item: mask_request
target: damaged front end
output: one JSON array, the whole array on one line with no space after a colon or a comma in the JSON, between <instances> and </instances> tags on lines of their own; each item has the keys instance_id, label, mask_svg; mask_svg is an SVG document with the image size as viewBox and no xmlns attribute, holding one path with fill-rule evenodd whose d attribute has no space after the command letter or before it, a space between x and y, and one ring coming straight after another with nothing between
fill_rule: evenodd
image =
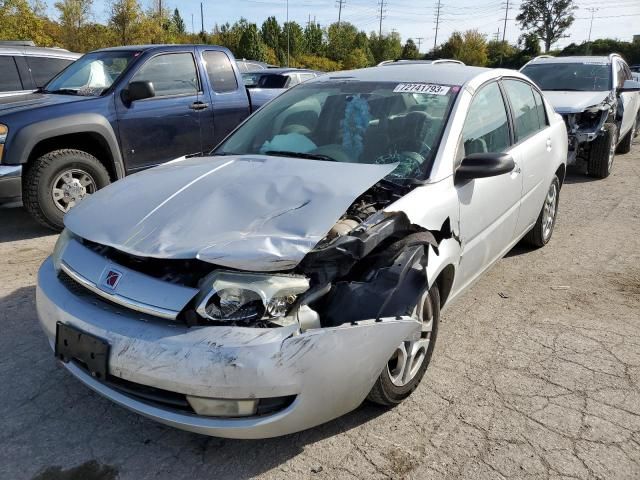
<instances>
[{"instance_id":1,"label":"damaged front end","mask_svg":"<svg viewBox=\"0 0 640 480\"><path fill-rule=\"evenodd\" d=\"M587 160L590 149L590 143L603 134L605 123L612 118L612 113L616 110L614 104L615 100L608 96L602 103L590 107L578 112L560 112L566 124L569 143L568 160L568 164L573 164L580 160Z\"/></svg>"}]
</instances>

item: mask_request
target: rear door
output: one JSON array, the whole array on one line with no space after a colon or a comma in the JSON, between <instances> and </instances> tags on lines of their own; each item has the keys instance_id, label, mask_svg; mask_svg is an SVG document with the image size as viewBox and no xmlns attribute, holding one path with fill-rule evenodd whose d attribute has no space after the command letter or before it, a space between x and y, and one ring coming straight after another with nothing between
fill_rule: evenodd
<instances>
[{"instance_id":1,"label":"rear door","mask_svg":"<svg viewBox=\"0 0 640 480\"><path fill-rule=\"evenodd\" d=\"M463 288L506 252L507 248L513 243L519 212L523 180L517 165L513 172L493 177L473 179L456 185L460 208L460 233L462 244L462 252L459 270L456 277L454 290ZM498 81L493 81L478 89L470 105L463 129L458 155L458 162L466 155L475 153L498 152L509 152L512 145L512 139L507 108Z\"/></svg>"},{"instance_id":2,"label":"rear door","mask_svg":"<svg viewBox=\"0 0 640 480\"><path fill-rule=\"evenodd\" d=\"M163 163L181 156L201 152L200 121L202 111L199 104L202 93L201 83L196 67L193 48L184 50L158 54L146 60L128 81L148 81L153 84L156 96L126 104L120 96L116 96L116 106L122 150L129 170L136 170Z\"/></svg>"},{"instance_id":3,"label":"rear door","mask_svg":"<svg viewBox=\"0 0 640 480\"><path fill-rule=\"evenodd\" d=\"M550 128L540 93L528 83L518 79L504 79L503 83L513 120L514 132L514 145L510 151L521 172L523 186L521 206L516 231L516 237L524 234L536 221L549 187L548 181L550 168L553 164L554 148L560 148L560 145L554 145Z\"/></svg>"},{"instance_id":4,"label":"rear door","mask_svg":"<svg viewBox=\"0 0 640 480\"><path fill-rule=\"evenodd\" d=\"M249 101L247 93L243 83L238 81L239 75L230 59L225 52L217 50L203 50L201 53L207 76L209 86L203 94L202 100L207 106L203 113L201 126L202 132L203 151L210 151L250 114Z\"/></svg>"},{"instance_id":5,"label":"rear door","mask_svg":"<svg viewBox=\"0 0 640 480\"><path fill-rule=\"evenodd\" d=\"M628 133L637 117L638 108L638 104L640 100L640 93L636 92L627 92L623 93L619 93L619 98L622 105L622 116L620 125L619 140ZM619 59L615 59L614 67L616 72L616 88L622 88L626 80L631 80L631 74L624 62Z\"/></svg>"}]
</instances>

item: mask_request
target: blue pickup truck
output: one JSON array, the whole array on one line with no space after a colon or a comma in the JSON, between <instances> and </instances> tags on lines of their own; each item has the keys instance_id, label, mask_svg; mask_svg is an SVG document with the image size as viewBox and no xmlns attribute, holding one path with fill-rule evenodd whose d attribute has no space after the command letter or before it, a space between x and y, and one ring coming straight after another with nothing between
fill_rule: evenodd
<instances>
[{"instance_id":1,"label":"blue pickup truck","mask_svg":"<svg viewBox=\"0 0 640 480\"><path fill-rule=\"evenodd\" d=\"M231 52L223 47L203 45L151 45L110 48L88 53L67 68L36 93L0 99L0 204L22 199L24 205L33 217L41 223L55 229L61 228L64 214L85 196L124 176L182 156L209 151L253 111L252 102Z\"/></svg>"}]
</instances>

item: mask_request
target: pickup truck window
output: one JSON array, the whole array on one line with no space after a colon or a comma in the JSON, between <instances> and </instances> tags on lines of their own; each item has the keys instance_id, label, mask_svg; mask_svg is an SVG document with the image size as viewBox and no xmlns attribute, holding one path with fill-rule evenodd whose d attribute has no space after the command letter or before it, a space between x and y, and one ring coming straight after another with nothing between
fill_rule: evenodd
<instances>
[{"instance_id":1,"label":"pickup truck window","mask_svg":"<svg viewBox=\"0 0 640 480\"><path fill-rule=\"evenodd\" d=\"M59 75L46 85L44 92L51 93L90 96L99 96L115 82L138 53L134 51L98 51L85 55L72 64Z\"/></svg>"},{"instance_id":2,"label":"pickup truck window","mask_svg":"<svg viewBox=\"0 0 640 480\"><path fill-rule=\"evenodd\" d=\"M195 95L199 90L199 84L197 72L193 56L191 53L170 53L158 55L147 61L133 77L130 81L147 81L153 84L155 91L155 97L182 95L186 94Z\"/></svg>"},{"instance_id":3,"label":"pickup truck window","mask_svg":"<svg viewBox=\"0 0 640 480\"><path fill-rule=\"evenodd\" d=\"M0 56L0 92L16 91L24 89L23 88L21 81L14 58L11 56Z\"/></svg>"},{"instance_id":4,"label":"pickup truck window","mask_svg":"<svg viewBox=\"0 0 640 480\"><path fill-rule=\"evenodd\" d=\"M28 56L25 57L31 71L31 74L36 87L42 87L60 72L73 62L75 60L62 58L48 57L42 57Z\"/></svg>"},{"instance_id":5,"label":"pickup truck window","mask_svg":"<svg viewBox=\"0 0 640 480\"><path fill-rule=\"evenodd\" d=\"M206 66L207 73L211 84L214 91L220 93L228 92L237 90L238 86L235 73L230 60L224 52L216 51L205 51L203 56Z\"/></svg>"}]
</instances>

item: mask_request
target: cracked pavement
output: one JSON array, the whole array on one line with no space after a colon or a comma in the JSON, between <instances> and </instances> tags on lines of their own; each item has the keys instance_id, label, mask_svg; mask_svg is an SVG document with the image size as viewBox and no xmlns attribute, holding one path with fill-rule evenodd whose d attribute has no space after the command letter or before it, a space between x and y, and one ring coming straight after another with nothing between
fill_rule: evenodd
<instances>
[{"instance_id":1,"label":"cracked pavement","mask_svg":"<svg viewBox=\"0 0 640 480\"><path fill-rule=\"evenodd\" d=\"M205 437L166 427L129 412L96 395L58 367L38 325L34 305L34 284L38 266L54 246L55 236L35 226L21 209L0 209L0 422L0 479L140 479L243 478L384 479L388 478L473 479L640 479L640 149L638 145L635 153L617 157L612 176L596 182L578 173L570 173L561 193L559 216L554 237L546 248L533 251L517 247L444 312L433 360L421 385L407 401L391 411L368 405L323 426L281 438L257 441L239 441Z\"/></svg>"}]
</instances>

